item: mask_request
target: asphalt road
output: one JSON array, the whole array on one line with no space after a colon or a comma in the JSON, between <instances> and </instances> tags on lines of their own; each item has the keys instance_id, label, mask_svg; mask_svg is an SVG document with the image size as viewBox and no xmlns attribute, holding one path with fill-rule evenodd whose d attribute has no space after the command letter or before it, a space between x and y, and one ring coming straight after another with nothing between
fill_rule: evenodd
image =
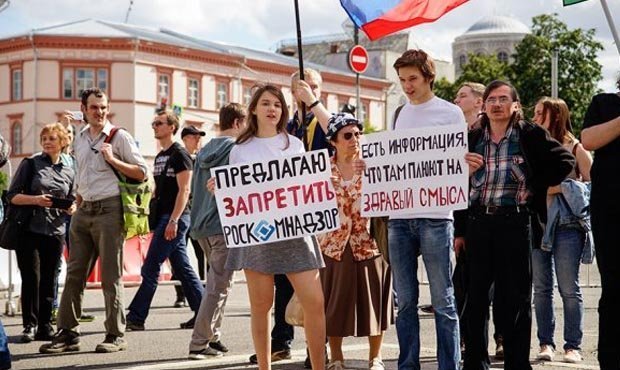
<instances>
[{"instance_id":1,"label":"asphalt road","mask_svg":"<svg viewBox=\"0 0 620 370\"><path fill-rule=\"evenodd\" d=\"M13 355L13 369L187 369L193 368L210 369L244 369L253 368L247 360L253 351L250 329L249 307L243 274L238 274L231 296L228 301L224 323L222 340L230 349L229 353L221 358L198 361L187 360L191 330L180 329L179 324L193 316L189 308L171 308L175 295L172 285L163 285L158 288L144 332L129 332L125 335L130 347L126 351L110 354L99 354L94 352L95 346L104 339L103 320L104 314L102 293L97 289L90 289L85 292L85 311L96 316L96 321L82 324L82 351L57 355L39 355L38 348L43 342L19 343L21 329L21 316L10 317L3 316L2 321L9 336L10 349ZM585 318L583 353L585 360L582 364L572 365L559 362L547 363L538 363L534 360L538 347L534 320L531 358L534 369L598 369L595 353L598 329L598 315L596 309L601 289L594 287L584 288ZM423 369L438 369L435 357L436 346L433 315L421 314L421 360ZM346 365L349 369L367 369L367 342L365 338L347 338L344 342ZM274 364L273 369L302 369L305 356L304 331L296 328L292 359ZM383 350L384 361L387 369L397 369L398 343L393 325L386 333ZM561 301L556 289L556 341L562 344L562 329L563 317ZM125 288L125 308L136 293L136 287ZM430 303L428 286L422 285L420 303ZM590 274L590 283L595 286L600 280L594 268ZM4 312L5 305L4 292L0 292L0 306ZM494 360L492 368L503 369L502 363ZM490 352L495 350L491 339ZM562 355L555 358L561 360ZM586 275L584 270L583 283Z\"/></svg>"}]
</instances>

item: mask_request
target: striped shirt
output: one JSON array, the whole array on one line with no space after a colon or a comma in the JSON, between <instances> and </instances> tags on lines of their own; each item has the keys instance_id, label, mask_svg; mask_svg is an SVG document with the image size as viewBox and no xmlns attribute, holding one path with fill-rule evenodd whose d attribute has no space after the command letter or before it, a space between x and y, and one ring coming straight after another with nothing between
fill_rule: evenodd
<instances>
[{"instance_id":1,"label":"striped shirt","mask_svg":"<svg viewBox=\"0 0 620 370\"><path fill-rule=\"evenodd\" d=\"M505 135L497 144L492 141L489 129L485 129L482 137L475 147L475 152L484 156L484 166L470 177L470 204L474 206L508 206L527 205L531 200L532 193L529 189L525 173L526 163L519 144L520 133L518 127L510 124Z\"/></svg>"}]
</instances>

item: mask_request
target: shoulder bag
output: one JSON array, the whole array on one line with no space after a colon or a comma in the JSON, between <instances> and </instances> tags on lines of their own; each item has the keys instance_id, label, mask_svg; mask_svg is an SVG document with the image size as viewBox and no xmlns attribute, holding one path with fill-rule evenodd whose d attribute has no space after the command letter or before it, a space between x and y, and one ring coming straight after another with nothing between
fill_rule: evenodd
<instances>
[{"instance_id":1,"label":"shoulder bag","mask_svg":"<svg viewBox=\"0 0 620 370\"><path fill-rule=\"evenodd\" d=\"M109 162L108 164L118 179L118 182L123 209L124 228L126 233L126 240L137 235L144 235L149 233L149 205L152 195L152 190L148 180L140 181L128 178L119 173ZM122 128L113 127L109 136L103 141L110 144L116 133Z\"/></svg>"},{"instance_id":2,"label":"shoulder bag","mask_svg":"<svg viewBox=\"0 0 620 370\"><path fill-rule=\"evenodd\" d=\"M28 226L34 210L33 206L15 205L9 203L0 227L0 247L4 249L11 250L17 249L19 245L23 243L24 236L28 230ZM26 158L25 160L28 165L29 172L27 185L28 184L32 183L33 173L33 158Z\"/></svg>"}]
</instances>

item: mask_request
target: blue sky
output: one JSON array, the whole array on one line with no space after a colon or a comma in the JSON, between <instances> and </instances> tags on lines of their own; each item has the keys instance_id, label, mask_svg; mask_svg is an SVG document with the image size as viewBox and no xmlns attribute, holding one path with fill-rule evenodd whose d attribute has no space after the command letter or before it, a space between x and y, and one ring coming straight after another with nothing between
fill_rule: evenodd
<instances>
[{"instance_id":1,"label":"blue sky","mask_svg":"<svg viewBox=\"0 0 620 370\"><path fill-rule=\"evenodd\" d=\"M293 0L134 0L129 17L129 23L145 26L167 28L201 38L258 49L274 50L278 40L296 38L295 29ZM571 28L579 27L596 29L597 37L606 47L597 60L603 65L604 81L599 85L603 90L613 91L615 78L620 71L620 59L599 0L591 0L564 8L561 0L471 0L434 23L417 26L412 29L414 41L438 58L451 59L451 44L454 38L466 31L468 27L484 16L493 14L511 16L530 26L532 16L544 13L558 13L561 19ZM79 0L10 0L10 6L0 14L0 38L26 33L31 29L60 24L86 18L124 22L130 0L109 0L98 2ZM338 0L299 0L303 35L307 37L341 32L346 15ZM617 19L615 27L620 27L620 0L607 0L613 17Z\"/></svg>"}]
</instances>

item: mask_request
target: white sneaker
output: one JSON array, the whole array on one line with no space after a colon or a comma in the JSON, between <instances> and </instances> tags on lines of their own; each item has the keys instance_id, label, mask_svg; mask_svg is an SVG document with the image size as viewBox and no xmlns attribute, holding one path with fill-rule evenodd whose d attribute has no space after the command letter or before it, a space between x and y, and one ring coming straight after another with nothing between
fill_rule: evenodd
<instances>
[{"instance_id":1,"label":"white sneaker","mask_svg":"<svg viewBox=\"0 0 620 370\"><path fill-rule=\"evenodd\" d=\"M583 359L579 351L575 349L569 349L565 351L564 358L564 362L571 363L580 363Z\"/></svg>"},{"instance_id":2,"label":"white sneaker","mask_svg":"<svg viewBox=\"0 0 620 370\"><path fill-rule=\"evenodd\" d=\"M554 350L553 346L549 345L542 345L538 354L536 358L537 360L546 361L553 361L554 355Z\"/></svg>"},{"instance_id":3,"label":"white sneaker","mask_svg":"<svg viewBox=\"0 0 620 370\"><path fill-rule=\"evenodd\" d=\"M223 353L212 348L208 346L204 349L199 351L190 351L189 356L188 354L188 359L193 360L204 360L210 358L222 357Z\"/></svg>"},{"instance_id":4,"label":"white sneaker","mask_svg":"<svg viewBox=\"0 0 620 370\"><path fill-rule=\"evenodd\" d=\"M369 362L369 370L385 370L385 368L384 364L381 359L377 358L374 358L373 360Z\"/></svg>"},{"instance_id":5,"label":"white sneaker","mask_svg":"<svg viewBox=\"0 0 620 370\"><path fill-rule=\"evenodd\" d=\"M327 370L342 370L345 368L344 365L343 361L337 360L333 361L330 361L327 366Z\"/></svg>"}]
</instances>

